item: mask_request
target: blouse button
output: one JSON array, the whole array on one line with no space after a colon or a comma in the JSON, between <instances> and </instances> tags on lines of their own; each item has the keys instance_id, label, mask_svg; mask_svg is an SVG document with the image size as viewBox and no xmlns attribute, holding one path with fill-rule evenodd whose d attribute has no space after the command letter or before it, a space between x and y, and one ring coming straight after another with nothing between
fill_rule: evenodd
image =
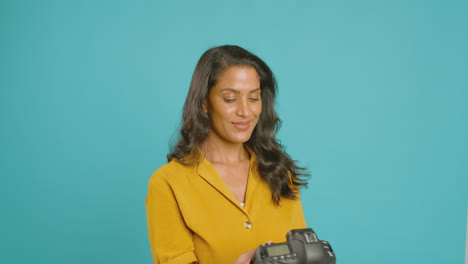
<instances>
[{"instance_id":1,"label":"blouse button","mask_svg":"<svg viewBox=\"0 0 468 264\"><path fill-rule=\"evenodd\" d=\"M251 229L252 227L252 223L248 221L247 220L244 224L244 227L247 229Z\"/></svg>"}]
</instances>

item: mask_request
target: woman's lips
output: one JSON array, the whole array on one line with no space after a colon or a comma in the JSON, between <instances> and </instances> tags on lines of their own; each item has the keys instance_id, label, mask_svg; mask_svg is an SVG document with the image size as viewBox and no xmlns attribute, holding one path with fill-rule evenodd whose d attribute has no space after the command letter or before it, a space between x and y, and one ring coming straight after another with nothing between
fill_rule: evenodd
<instances>
[{"instance_id":1,"label":"woman's lips","mask_svg":"<svg viewBox=\"0 0 468 264\"><path fill-rule=\"evenodd\" d=\"M243 131L248 129L250 125L250 122L248 121L244 121L246 122L234 122L232 123L234 127L238 129L239 130Z\"/></svg>"}]
</instances>

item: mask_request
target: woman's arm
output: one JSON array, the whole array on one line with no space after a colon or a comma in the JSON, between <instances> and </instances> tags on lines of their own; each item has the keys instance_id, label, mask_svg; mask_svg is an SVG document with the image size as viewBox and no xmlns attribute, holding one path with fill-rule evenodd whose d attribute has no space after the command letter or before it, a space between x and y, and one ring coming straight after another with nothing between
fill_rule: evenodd
<instances>
[{"instance_id":1,"label":"woman's arm","mask_svg":"<svg viewBox=\"0 0 468 264\"><path fill-rule=\"evenodd\" d=\"M165 264L196 263L197 261L194 251L194 247L192 237L192 232L187 227L182 216L172 189L168 182L165 174L158 170L153 175L149 182L149 187L146 202L147 222L148 226L149 238L153 259L155 264Z\"/></svg>"}]
</instances>

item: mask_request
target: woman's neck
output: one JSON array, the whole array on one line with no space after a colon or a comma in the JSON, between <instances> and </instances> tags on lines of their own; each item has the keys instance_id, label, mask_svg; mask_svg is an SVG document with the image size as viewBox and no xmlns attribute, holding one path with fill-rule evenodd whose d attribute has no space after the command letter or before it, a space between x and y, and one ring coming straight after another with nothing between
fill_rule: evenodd
<instances>
[{"instance_id":1,"label":"woman's neck","mask_svg":"<svg viewBox=\"0 0 468 264\"><path fill-rule=\"evenodd\" d=\"M200 148L205 158L212 163L233 164L237 164L240 162L250 159L250 155L242 143L231 143L223 141L217 140L213 140L208 138L202 143Z\"/></svg>"}]
</instances>

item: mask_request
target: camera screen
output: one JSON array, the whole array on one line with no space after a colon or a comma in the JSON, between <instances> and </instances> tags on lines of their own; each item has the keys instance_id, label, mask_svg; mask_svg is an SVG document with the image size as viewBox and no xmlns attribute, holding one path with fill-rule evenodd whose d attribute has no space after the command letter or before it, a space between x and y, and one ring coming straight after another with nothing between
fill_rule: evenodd
<instances>
[{"instance_id":1,"label":"camera screen","mask_svg":"<svg viewBox=\"0 0 468 264\"><path fill-rule=\"evenodd\" d=\"M269 256L277 256L281 255L290 254L290 252L289 248L287 244L282 244L284 245L280 245L267 247L267 251Z\"/></svg>"}]
</instances>

